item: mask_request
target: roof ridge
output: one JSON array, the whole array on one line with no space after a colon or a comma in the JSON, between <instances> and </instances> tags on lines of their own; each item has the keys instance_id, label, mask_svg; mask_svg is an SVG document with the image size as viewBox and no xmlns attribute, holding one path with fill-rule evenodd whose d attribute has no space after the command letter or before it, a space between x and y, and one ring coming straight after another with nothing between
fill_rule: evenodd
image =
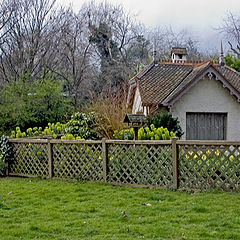
<instances>
[{"instance_id":1,"label":"roof ridge","mask_svg":"<svg viewBox=\"0 0 240 240\"><path fill-rule=\"evenodd\" d=\"M198 64L194 65L194 69L199 67L203 66L203 65L208 63L209 64L213 64L212 60L210 59L206 60L202 62L201 62Z\"/></svg>"},{"instance_id":2,"label":"roof ridge","mask_svg":"<svg viewBox=\"0 0 240 240\"><path fill-rule=\"evenodd\" d=\"M180 63L176 62L174 63L170 61L165 61L163 62L159 62L158 65L165 65L170 66L168 65L173 66L193 66L195 65L191 62L180 62L182 63L178 62Z\"/></svg>"}]
</instances>

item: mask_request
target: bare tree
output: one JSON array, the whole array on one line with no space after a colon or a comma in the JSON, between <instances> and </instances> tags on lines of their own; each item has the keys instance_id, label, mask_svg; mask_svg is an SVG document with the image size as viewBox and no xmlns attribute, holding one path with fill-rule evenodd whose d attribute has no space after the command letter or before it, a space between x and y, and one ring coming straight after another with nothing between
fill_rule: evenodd
<instances>
[{"instance_id":1,"label":"bare tree","mask_svg":"<svg viewBox=\"0 0 240 240\"><path fill-rule=\"evenodd\" d=\"M79 100L89 97L89 90L95 92L91 95L97 96L103 92L111 91L114 95L120 89L116 87L125 82L136 73L137 66L149 64L152 47L151 43L156 39L157 45L157 49L161 57L169 54L171 47L176 46L185 46L193 55L197 55L197 42L185 31L175 32L171 27L167 28L160 28L151 31L147 31L144 26L138 23L129 13L125 12L121 6L104 3L97 4L93 2L83 5L78 14L75 14L71 8L56 8L56 0L4 0L4 6L11 6L0 11L0 53L0 77L6 82L19 79L26 76L28 80L33 80L40 76L47 70L55 73L57 78L63 82L65 92L72 96L75 108L79 105Z\"/></svg>"},{"instance_id":2,"label":"bare tree","mask_svg":"<svg viewBox=\"0 0 240 240\"><path fill-rule=\"evenodd\" d=\"M9 0L7 1L1 1L0 4L0 34L1 44L3 41L5 36L8 32L11 29L7 29L6 26L10 21L14 11L16 7L13 1Z\"/></svg>"},{"instance_id":3,"label":"bare tree","mask_svg":"<svg viewBox=\"0 0 240 240\"><path fill-rule=\"evenodd\" d=\"M153 43L154 39L155 40L157 53L158 53L160 58L163 59L167 60L170 58L170 54L172 47L183 47L187 48L188 54L190 60L200 60L201 56L200 52L198 50L198 41L196 40L191 32L185 29L183 29L179 31L175 31L172 26L166 26L164 27L158 27L154 29L146 30L145 34L147 39Z\"/></svg>"},{"instance_id":4,"label":"bare tree","mask_svg":"<svg viewBox=\"0 0 240 240\"><path fill-rule=\"evenodd\" d=\"M27 74L31 77L38 75L41 71L45 62L45 56L50 54L49 52L53 35L52 31L54 30L53 25L54 25L55 13L54 8L55 0L22 0L18 1L12 0L12 4L15 6L7 23L3 28L6 33L3 38L0 48L1 53L0 58L0 73L2 77L6 82L19 79L20 76Z\"/></svg>"},{"instance_id":5,"label":"bare tree","mask_svg":"<svg viewBox=\"0 0 240 240\"><path fill-rule=\"evenodd\" d=\"M223 21L222 25L218 28L216 29L220 32L223 33L228 41L228 43L232 52L237 55L238 58L240 58L240 15L236 15L231 12L228 12L226 17L223 20Z\"/></svg>"},{"instance_id":6,"label":"bare tree","mask_svg":"<svg viewBox=\"0 0 240 240\"><path fill-rule=\"evenodd\" d=\"M138 24L130 14L124 11L121 5L113 5L105 2L105 3L96 4L92 2L87 6L88 10L90 42L95 48L97 58L98 57L100 69L99 80L95 85L94 83L95 91L99 93L102 91L109 91L109 89L115 89L117 85L128 80L134 71L136 66L133 66L133 59L132 55L133 51L130 51L129 48L133 48L134 44L142 35Z\"/></svg>"},{"instance_id":7,"label":"bare tree","mask_svg":"<svg viewBox=\"0 0 240 240\"><path fill-rule=\"evenodd\" d=\"M64 14L58 15L62 17L60 18L58 23L60 27L58 35L59 42L56 48L58 53L56 61L57 65L55 69L49 67L50 70L55 72L60 77L64 80L65 84L65 89L73 98L75 109L78 105L78 101L80 97L82 97L84 92L87 93L87 81L91 75L91 70L92 62L90 61L91 49L91 45L88 40L88 28L87 13L83 7L78 14L75 14L71 8L65 10Z\"/></svg>"},{"instance_id":8,"label":"bare tree","mask_svg":"<svg viewBox=\"0 0 240 240\"><path fill-rule=\"evenodd\" d=\"M13 1L9 0L10 1L5 0L7 1L1 1L0 6L0 55L4 54L3 53L1 50L1 47L4 43L5 45L5 36L8 34L12 27L12 24L10 24L11 19L14 12L16 8L16 6ZM4 66L4 68L2 70L3 74L4 73L7 71ZM0 85L1 87L3 83L3 81L1 78ZM1 63L2 62L2 58L0 58Z\"/></svg>"}]
</instances>

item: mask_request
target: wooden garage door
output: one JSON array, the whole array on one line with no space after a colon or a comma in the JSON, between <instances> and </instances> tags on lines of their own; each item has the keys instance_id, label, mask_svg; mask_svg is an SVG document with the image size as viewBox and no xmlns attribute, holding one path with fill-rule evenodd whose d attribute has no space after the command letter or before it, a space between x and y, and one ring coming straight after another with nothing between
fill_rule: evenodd
<instances>
[{"instance_id":1,"label":"wooden garage door","mask_svg":"<svg viewBox=\"0 0 240 240\"><path fill-rule=\"evenodd\" d=\"M187 113L186 116L187 121L186 124L186 139L191 140L226 140L226 131L227 113Z\"/></svg>"}]
</instances>

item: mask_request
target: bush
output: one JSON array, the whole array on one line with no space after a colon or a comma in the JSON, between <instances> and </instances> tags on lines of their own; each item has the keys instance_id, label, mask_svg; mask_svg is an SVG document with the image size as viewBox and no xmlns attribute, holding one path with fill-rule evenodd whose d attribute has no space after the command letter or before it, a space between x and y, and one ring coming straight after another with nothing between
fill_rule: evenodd
<instances>
[{"instance_id":1,"label":"bush","mask_svg":"<svg viewBox=\"0 0 240 240\"><path fill-rule=\"evenodd\" d=\"M175 137L174 133L169 131L167 128L162 128L164 127L156 128L152 123L150 127L143 127L138 130L138 140L169 140L173 137ZM133 140L134 138L134 132L133 128L129 129L125 129L120 131L115 131L114 133L114 137L115 139L124 140Z\"/></svg>"},{"instance_id":2,"label":"bush","mask_svg":"<svg viewBox=\"0 0 240 240\"><path fill-rule=\"evenodd\" d=\"M226 65L227 65L233 68L239 72L240 72L240 59L236 57L233 55L227 54L224 59L226 63Z\"/></svg>"},{"instance_id":3,"label":"bush","mask_svg":"<svg viewBox=\"0 0 240 240\"><path fill-rule=\"evenodd\" d=\"M65 131L64 129L65 134L72 134L74 137L81 136L81 138L88 139L96 140L101 139L101 136L99 132L100 130L99 126L96 122L96 114L93 112L89 113L85 113L77 112L71 116L71 120L66 123Z\"/></svg>"},{"instance_id":4,"label":"bush","mask_svg":"<svg viewBox=\"0 0 240 240\"><path fill-rule=\"evenodd\" d=\"M120 131L116 130L115 130L113 135L114 139L123 140L133 140L134 138L134 129L132 128L128 129L124 129Z\"/></svg>"},{"instance_id":5,"label":"bush","mask_svg":"<svg viewBox=\"0 0 240 240\"><path fill-rule=\"evenodd\" d=\"M25 133L21 131L20 127L16 127L16 131L12 131L10 137L13 138L22 138L33 137L37 137L41 135L46 136L50 136L56 139L60 136L62 140L85 140L79 136L74 137L72 134L69 134L67 133L64 135L66 124L62 124L58 122L59 123L53 124L49 123L47 127L46 126L42 132L42 127L40 127L28 128Z\"/></svg>"},{"instance_id":6,"label":"bush","mask_svg":"<svg viewBox=\"0 0 240 240\"><path fill-rule=\"evenodd\" d=\"M164 113L155 115L151 115L148 119L148 125L155 124L153 125L157 128L164 127L162 128L167 128L169 131L174 133L177 137L182 138L180 137L184 134L179 123L179 122L178 118L174 118L171 114L172 113L165 112Z\"/></svg>"},{"instance_id":7,"label":"bush","mask_svg":"<svg viewBox=\"0 0 240 240\"><path fill-rule=\"evenodd\" d=\"M54 76L50 74L45 74L45 76L33 82L29 82L27 78L23 78L16 82L12 82L4 86L0 93L0 132L8 134L18 126L24 129L31 128L34 126L46 126L50 122L61 122L65 120L66 116L70 113L72 109L70 103L70 99L62 97L62 88L61 83L54 79Z\"/></svg>"},{"instance_id":8,"label":"bush","mask_svg":"<svg viewBox=\"0 0 240 240\"><path fill-rule=\"evenodd\" d=\"M78 140L89 139L96 140L101 139L101 135L99 131L99 127L95 120L96 116L95 112L87 113L83 113L77 112L71 116L71 119L65 124L58 122L56 124L52 123L48 123L48 124L44 129L41 127L37 127L29 128L25 131L21 131L20 126L16 127L15 131L11 131L10 137L13 138L36 137L40 135L47 136L51 135L54 139L61 135L61 139L70 140Z\"/></svg>"},{"instance_id":9,"label":"bush","mask_svg":"<svg viewBox=\"0 0 240 240\"><path fill-rule=\"evenodd\" d=\"M55 123L57 124L52 123L48 123L48 124L44 129L41 127L37 127L29 128L25 131L27 132L21 131L20 126L16 127L15 131L11 131L11 133L10 137L13 138L17 138L32 137L36 137L40 135L47 136L51 135L53 138L57 138L58 135L63 135L65 130L66 124L62 124L59 122Z\"/></svg>"},{"instance_id":10,"label":"bush","mask_svg":"<svg viewBox=\"0 0 240 240\"><path fill-rule=\"evenodd\" d=\"M112 139L113 137L114 131L116 130L120 131L123 127L124 125L123 121L125 116L127 112L126 106L127 90L126 86L122 85L117 89L116 94L110 94L110 92L103 96L101 96L96 99L92 99L91 104L87 105L86 111L92 111L96 113L96 120L101 132L101 135L106 137L107 138Z\"/></svg>"}]
</instances>

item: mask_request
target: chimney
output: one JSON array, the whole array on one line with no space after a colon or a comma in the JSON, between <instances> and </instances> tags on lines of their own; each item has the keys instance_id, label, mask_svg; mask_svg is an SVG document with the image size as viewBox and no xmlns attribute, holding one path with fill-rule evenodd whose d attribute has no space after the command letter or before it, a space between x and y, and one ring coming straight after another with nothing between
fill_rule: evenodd
<instances>
[{"instance_id":1,"label":"chimney","mask_svg":"<svg viewBox=\"0 0 240 240\"><path fill-rule=\"evenodd\" d=\"M224 56L223 51L222 40L221 43L221 47L220 52L219 63L221 67L224 67L225 63L224 60Z\"/></svg>"},{"instance_id":2,"label":"chimney","mask_svg":"<svg viewBox=\"0 0 240 240\"><path fill-rule=\"evenodd\" d=\"M173 47L171 51L172 64L173 63L183 63L187 61L187 54L188 56L186 48L177 47Z\"/></svg>"}]
</instances>

